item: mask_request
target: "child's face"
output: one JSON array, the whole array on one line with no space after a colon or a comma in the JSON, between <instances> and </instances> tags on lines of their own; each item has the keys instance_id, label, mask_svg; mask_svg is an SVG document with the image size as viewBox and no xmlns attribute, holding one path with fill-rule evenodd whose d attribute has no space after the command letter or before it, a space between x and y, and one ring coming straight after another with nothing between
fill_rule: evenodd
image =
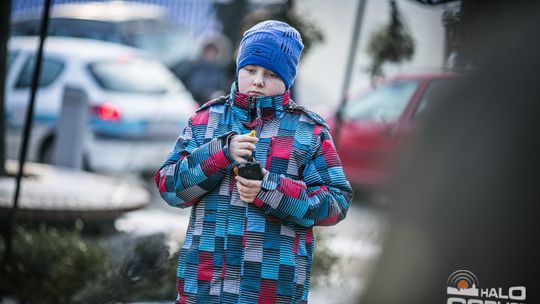
<instances>
[{"instance_id":1,"label":"child's face","mask_svg":"<svg viewBox=\"0 0 540 304\"><path fill-rule=\"evenodd\" d=\"M238 73L238 85L240 93L252 96L272 96L282 94L286 88L284 82L273 72L260 66L252 65L248 65L241 68Z\"/></svg>"}]
</instances>

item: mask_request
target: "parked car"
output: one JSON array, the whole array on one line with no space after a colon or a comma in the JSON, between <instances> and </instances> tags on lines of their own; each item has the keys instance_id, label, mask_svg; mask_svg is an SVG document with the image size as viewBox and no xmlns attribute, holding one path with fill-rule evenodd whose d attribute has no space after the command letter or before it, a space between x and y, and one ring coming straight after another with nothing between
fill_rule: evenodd
<instances>
[{"instance_id":1,"label":"parked car","mask_svg":"<svg viewBox=\"0 0 540 304\"><path fill-rule=\"evenodd\" d=\"M110 1L108 2L67 3L52 6L48 29L48 36L55 36L85 38L113 42L144 49L152 53L161 61L170 68L175 66L180 62L195 56L199 46L199 39L187 30L171 23L168 19L163 8L156 5L118 1ZM31 9L23 13L17 14L12 22L10 30L12 36L38 36L41 17L41 9Z\"/></svg>"},{"instance_id":2,"label":"parked car","mask_svg":"<svg viewBox=\"0 0 540 304\"><path fill-rule=\"evenodd\" d=\"M64 89L68 85L82 89L87 94L89 106L88 139L84 146L84 163L87 168L99 171L155 171L172 147L181 129L196 109L197 104L178 79L161 63L141 50L117 44L87 39L50 37L45 42L41 76L34 111L34 122L28 156L31 161L51 162L56 126L62 105ZM30 85L38 39L34 37L14 37L9 40L8 69L6 80L5 108L7 127L7 154L9 158L18 158L26 109L29 101Z\"/></svg>"},{"instance_id":3,"label":"parked car","mask_svg":"<svg viewBox=\"0 0 540 304\"><path fill-rule=\"evenodd\" d=\"M337 144L341 159L348 178L357 189L372 190L387 184L391 175L393 164L396 156L411 130L417 118L425 109L433 98L433 93L438 91L441 87L448 84L455 79L458 75L447 73L428 73L403 75L392 78L378 85L373 89L361 94L353 95L345 107L343 113L343 119ZM335 124L335 119L330 118L329 122L332 128Z\"/></svg>"}]
</instances>

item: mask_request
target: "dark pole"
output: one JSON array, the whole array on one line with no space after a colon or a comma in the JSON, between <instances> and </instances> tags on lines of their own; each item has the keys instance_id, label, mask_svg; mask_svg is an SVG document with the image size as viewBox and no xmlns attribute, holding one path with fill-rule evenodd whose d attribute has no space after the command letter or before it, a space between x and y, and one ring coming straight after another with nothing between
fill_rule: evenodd
<instances>
[{"instance_id":1,"label":"dark pole","mask_svg":"<svg viewBox=\"0 0 540 304\"><path fill-rule=\"evenodd\" d=\"M364 9L366 0L359 0L353 30L348 58L346 65L346 71L344 79L343 87L341 93L341 97L336 117L334 131L334 142L336 147L339 148L338 144L339 142L340 129L342 124L343 109L347 101L347 93L349 89L354 62L355 56L357 49L360 33L363 16Z\"/></svg>"},{"instance_id":2,"label":"dark pole","mask_svg":"<svg viewBox=\"0 0 540 304\"><path fill-rule=\"evenodd\" d=\"M28 145L33 119L33 113L36 94L39 82L43 52L43 47L47 32L50 8L52 0L45 0L40 27L40 33L39 46L36 53L36 58L31 85L31 93L25 119L25 123L23 131L23 139L19 157L19 166L16 181L16 186L13 201L13 205L10 211L8 219L6 235L6 248L4 257L4 261L7 263L11 257L13 232L16 222L16 212L17 212L20 189L21 182L24 170L24 166L27 153Z\"/></svg>"},{"instance_id":3,"label":"dark pole","mask_svg":"<svg viewBox=\"0 0 540 304\"><path fill-rule=\"evenodd\" d=\"M7 71L7 43L9 35L9 26L12 0L6 0L1 2L0 7L0 28L2 32L0 34L0 176L4 176L7 175L5 164L5 115L4 111L5 99L5 82Z\"/></svg>"}]
</instances>

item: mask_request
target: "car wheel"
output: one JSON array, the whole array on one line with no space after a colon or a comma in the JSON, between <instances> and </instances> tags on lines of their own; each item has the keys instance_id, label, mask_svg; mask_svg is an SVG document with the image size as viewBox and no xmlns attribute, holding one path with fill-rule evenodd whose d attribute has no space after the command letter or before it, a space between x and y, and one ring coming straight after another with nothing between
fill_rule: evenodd
<instances>
[{"instance_id":1,"label":"car wheel","mask_svg":"<svg viewBox=\"0 0 540 304\"><path fill-rule=\"evenodd\" d=\"M54 138L51 137L46 140L45 141L40 151L39 158L39 162L42 163L47 164L51 164L53 163L54 143Z\"/></svg>"}]
</instances>

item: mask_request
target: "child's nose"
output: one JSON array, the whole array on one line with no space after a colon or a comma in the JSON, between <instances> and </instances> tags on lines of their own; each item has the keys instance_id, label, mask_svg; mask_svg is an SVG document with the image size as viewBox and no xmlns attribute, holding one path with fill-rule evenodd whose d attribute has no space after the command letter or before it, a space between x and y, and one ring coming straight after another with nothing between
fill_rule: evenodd
<instances>
[{"instance_id":1,"label":"child's nose","mask_svg":"<svg viewBox=\"0 0 540 304\"><path fill-rule=\"evenodd\" d=\"M253 84L257 86L263 86L264 84L264 78L262 73L256 73L255 78L254 76Z\"/></svg>"}]
</instances>

